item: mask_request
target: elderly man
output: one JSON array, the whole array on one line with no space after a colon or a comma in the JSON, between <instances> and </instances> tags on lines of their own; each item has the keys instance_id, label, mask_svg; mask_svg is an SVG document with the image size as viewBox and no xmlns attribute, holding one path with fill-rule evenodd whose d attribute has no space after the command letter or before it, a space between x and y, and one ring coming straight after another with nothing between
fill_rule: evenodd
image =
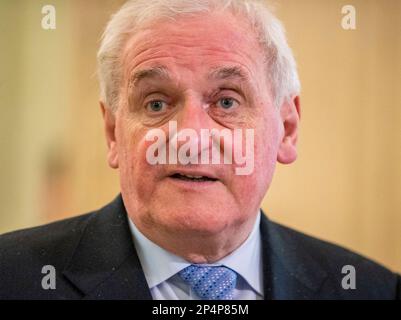
<instances>
[{"instance_id":1,"label":"elderly man","mask_svg":"<svg viewBox=\"0 0 401 320\"><path fill-rule=\"evenodd\" d=\"M128 2L113 16L106 29L98 56L101 100L108 150L108 164L120 172L121 194L114 201L98 211L38 228L3 235L0 239L0 298L78 299L327 299L397 299L400 294L400 277L385 268L346 250L299 233L271 221L260 211L260 204L271 183L276 163L290 164L295 160L300 115L299 82L294 59L286 41L281 25L262 2L254 0L134 0Z\"/></svg>"}]
</instances>

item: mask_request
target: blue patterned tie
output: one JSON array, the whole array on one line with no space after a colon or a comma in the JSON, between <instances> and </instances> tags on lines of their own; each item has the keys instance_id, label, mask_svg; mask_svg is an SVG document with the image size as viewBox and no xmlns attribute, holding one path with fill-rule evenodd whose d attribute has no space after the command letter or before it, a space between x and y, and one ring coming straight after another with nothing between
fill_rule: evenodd
<instances>
[{"instance_id":1,"label":"blue patterned tie","mask_svg":"<svg viewBox=\"0 0 401 320\"><path fill-rule=\"evenodd\" d=\"M223 266L212 266L190 265L178 273L183 280L190 285L190 286L201 299L208 300L229 300L233 299L233 291L235 287L237 275L233 270Z\"/></svg>"}]
</instances>

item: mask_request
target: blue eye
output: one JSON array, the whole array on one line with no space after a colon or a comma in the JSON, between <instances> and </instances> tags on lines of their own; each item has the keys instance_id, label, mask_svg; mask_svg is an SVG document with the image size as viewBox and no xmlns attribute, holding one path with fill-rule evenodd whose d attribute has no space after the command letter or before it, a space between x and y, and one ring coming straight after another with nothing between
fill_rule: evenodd
<instances>
[{"instance_id":1,"label":"blue eye","mask_svg":"<svg viewBox=\"0 0 401 320\"><path fill-rule=\"evenodd\" d=\"M232 108L235 102L236 101L232 98L223 98L219 100L220 106L224 109L228 109Z\"/></svg>"},{"instance_id":2,"label":"blue eye","mask_svg":"<svg viewBox=\"0 0 401 320\"><path fill-rule=\"evenodd\" d=\"M158 112L162 111L164 106L164 102L159 100L154 100L156 101L152 101L147 104L147 109L153 112Z\"/></svg>"}]
</instances>

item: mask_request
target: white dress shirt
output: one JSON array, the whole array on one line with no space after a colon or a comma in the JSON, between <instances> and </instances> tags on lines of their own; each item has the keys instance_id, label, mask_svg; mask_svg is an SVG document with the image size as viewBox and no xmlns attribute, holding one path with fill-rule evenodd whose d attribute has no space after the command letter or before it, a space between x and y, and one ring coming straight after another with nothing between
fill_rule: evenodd
<instances>
[{"instance_id":1,"label":"white dress shirt","mask_svg":"<svg viewBox=\"0 0 401 320\"><path fill-rule=\"evenodd\" d=\"M188 284L183 281L177 273L192 264L182 258L171 253L162 248L150 240L141 233L132 221L128 219L134 242L141 265L153 299L158 300L196 300L200 299L193 291ZM218 261L209 265L218 266L223 265L233 270L237 273L237 278L236 287L234 290L233 298L237 300L258 300L263 299L263 269L261 253L260 218L261 212L259 211L253 228L249 236L243 244L229 255Z\"/></svg>"}]
</instances>

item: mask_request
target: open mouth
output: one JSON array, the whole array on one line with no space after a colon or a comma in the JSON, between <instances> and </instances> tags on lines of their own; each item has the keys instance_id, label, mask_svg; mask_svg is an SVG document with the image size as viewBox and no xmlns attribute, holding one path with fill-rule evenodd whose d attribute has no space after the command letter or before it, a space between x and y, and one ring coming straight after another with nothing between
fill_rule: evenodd
<instances>
[{"instance_id":1,"label":"open mouth","mask_svg":"<svg viewBox=\"0 0 401 320\"><path fill-rule=\"evenodd\" d=\"M205 176L196 176L185 174L177 173L170 176L170 177L174 179L177 179L185 181L200 182L217 181L217 179Z\"/></svg>"}]
</instances>

